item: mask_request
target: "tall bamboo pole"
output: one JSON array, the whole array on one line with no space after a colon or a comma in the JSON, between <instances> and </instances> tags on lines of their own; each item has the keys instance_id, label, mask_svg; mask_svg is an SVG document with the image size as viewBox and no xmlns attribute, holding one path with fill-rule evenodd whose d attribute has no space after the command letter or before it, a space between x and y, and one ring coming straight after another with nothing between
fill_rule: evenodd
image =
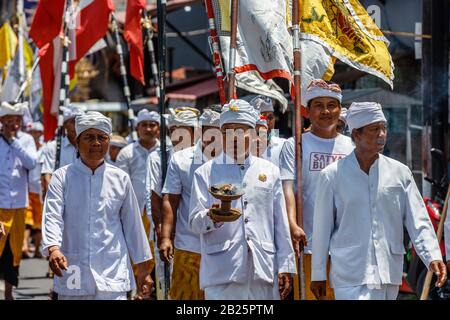
<instances>
[{"instance_id":1,"label":"tall bamboo pole","mask_svg":"<svg viewBox=\"0 0 450 320\"><path fill-rule=\"evenodd\" d=\"M132 140L136 142L138 138L134 123L135 117L134 112L131 106L131 98L127 75L127 71L125 65L123 54L123 51L121 43L121 39L119 34L119 30L116 18L113 12L111 15L112 21L112 27L115 38L116 44L116 49L119 56L120 68L120 72L123 84L123 91L128 112L128 121L131 132Z\"/></svg>"},{"instance_id":2,"label":"tall bamboo pole","mask_svg":"<svg viewBox=\"0 0 450 320\"><path fill-rule=\"evenodd\" d=\"M69 26L71 17L69 10L72 4L72 0L67 0L65 10L63 22L62 56L61 69L60 93L59 98L59 105L57 127L56 152L55 165L55 170L59 168L60 164L61 152L62 138L64 118L63 117L63 109L70 104L69 91L70 82L69 67Z\"/></svg>"},{"instance_id":3,"label":"tall bamboo pole","mask_svg":"<svg viewBox=\"0 0 450 320\"><path fill-rule=\"evenodd\" d=\"M166 24L166 0L157 0L157 7L158 31L158 47L159 69L159 86L160 90L159 97L159 111L161 116L160 135L161 164L162 176L162 181L165 181L167 166L166 137L166 128L164 115L165 113L165 85L166 63L166 34L165 30ZM168 301L168 294L170 287L170 263L164 263L164 299Z\"/></svg>"},{"instance_id":4,"label":"tall bamboo pole","mask_svg":"<svg viewBox=\"0 0 450 320\"><path fill-rule=\"evenodd\" d=\"M228 77L228 81L229 85L228 88L228 100L235 98L235 72L234 68L236 63L237 39L237 34L238 12L239 0L231 0L231 25L230 48L229 56Z\"/></svg>"},{"instance_id":5,"label":"tall bamboo pole","mask_svg":"<svg viewBox=\"0 0 450 320\"><path fill-rule=\"evenodd\" d=\"M221 55L219 45L219 40L217 32L214 12L212 2L212 0L205 0L205 6L207 11L209 24L210 34L210 38L209 40L212 50L214 64L216 76L217 84L219 91L220 104L223 105L226 103L226 99L224 83L224 75L222 66Z\"/></svg>"},{"instance_id":6,"label":"tall bamboo pole","mask_svg":"<svg viewBox=\"0 0 450 320\"><path fill-rule=\"evenodd\" d=\"M297 187L296 198L297 222L299 227L303 229L303 202L302 179L302 143L301 139L302 135L303 127L301 112L301 63L300 40L299 36L300 32L299 16L300 0L293 0L292 15L293 19L292 23L293 27L294 73L295 97L294 105L295 113L295 148L296 170L297 173L296 178L296 185ZM305 288L303 258L303 252L301 252L299 259L299 270L300 294L301 300L305 300L306 294Z\"/></svg>"}]
</instances>

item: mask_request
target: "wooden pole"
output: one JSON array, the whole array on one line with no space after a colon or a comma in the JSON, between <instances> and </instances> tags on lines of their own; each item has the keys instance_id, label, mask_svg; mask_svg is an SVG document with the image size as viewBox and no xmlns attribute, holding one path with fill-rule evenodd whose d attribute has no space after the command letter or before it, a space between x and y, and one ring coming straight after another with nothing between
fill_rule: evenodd
<instances>
[{"instance_id":1,"label":"wooden pole","mask_svg":"<svg viewBox=\"0 0 450 320\"><path fill-rule=\"evenodd\" d=\"M219 91L220 104L223 106L226 102L226 99L224 83L224 76L223 71L220 51L219 46L219 40L216 27L215 18L214 12L212 4L212 0L205 0L205 6L207 11L209 24L210 36L209 40L212 50L214 64L216 76L217 84Z\"/></svg>"},{"instance_id":2,"label":"wooden pole","mask_svg":"<svg viewBox=\"0 0 450 320\"><path fill-rule=\"evenodd\" d=\"M237 32L238 10L239 0L231 0L231 25L230 48L229 56L228 79L229 84L228 91L228 99L230 100L235 97L235 72L234 68L236 63L237 39Z\"/></svg>"},{"instance_id":3,"label":"wooden pole","mask_svg":"<svg viewBox=\"0 0 450 320\"><path fill-rule=\"evenodd\" d=\"M444 224L446 219L448 207L450 192L450 186L449 186L445 200L443 210L440 219L437 232L437 239L439 244L441 240L443 235L444 228ZM427 300L428 298L430 286L432 280L433 272L430 270L428 270L424 283L421 295L420 300Z\"/></svg>"},{"instance_id":4,"label":"wooden pole","mask_svg":"<svg viewBox=\"0 0 450 320\"><path fill-rule=\"evenodd\" d=\"M296 170L297 173L296 178L296 184L297 188L296 197L297 223L303 230L303 214L302 169L302 143L301 139L303 127L301 112L301 63L300 40L299 36L300 32L299 17L300 0L293 0L292 12L293 43L294 57L294 75L295 97L294 105L295 113L295 148ZM303 252L301 252L298 264L299 268L300 294L301 301L306 299L305 288L303 258Z\"/></svg>"}]
</instances>

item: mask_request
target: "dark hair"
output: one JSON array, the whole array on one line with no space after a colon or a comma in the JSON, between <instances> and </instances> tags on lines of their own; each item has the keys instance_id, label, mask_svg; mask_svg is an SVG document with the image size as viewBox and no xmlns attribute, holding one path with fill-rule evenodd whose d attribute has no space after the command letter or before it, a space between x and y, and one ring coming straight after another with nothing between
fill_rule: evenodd
<instances>
[{"instance_id":1,"label":"dark hair","mask_svg":"<svg viewBox=\"0 0 450 320\"><path fill-rule=\"evenodd\" d=\"M355 130L359 133L363 133L362 132L364 128L365 127L362 127L357 129L352 129ZM352 142L355 142L352 132L350 134Z\"/></svg>"}]
</instances>

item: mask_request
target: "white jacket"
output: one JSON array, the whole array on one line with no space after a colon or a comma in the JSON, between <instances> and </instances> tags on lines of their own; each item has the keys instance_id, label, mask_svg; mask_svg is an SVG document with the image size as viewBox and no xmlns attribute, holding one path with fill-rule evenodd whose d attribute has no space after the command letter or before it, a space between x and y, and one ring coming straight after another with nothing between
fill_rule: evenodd
<instances>
[{"instance_id":1,"label":"white jacket","mask_svg":"<svg viewBox=\"0 0 450 320\"><path fill-rule=\"evenodd\" d=\"M254 278L263 280L268 283L274 283L274 277L281 273L296 273L295 257L291 241L284 197L278 168L268 161L257 157L249 156L243 165L235 164L233 160L223 154L207 162L195 171L191 194L189 222L192 231L201 235L201 250L200 283L201 288L230 283L247 283L247 265L249 257L253 259L255 271ZM220 203L208 193L208 186L224 182L242 184L245 194L238 200L232 202L232 207L241 209L243 214L237 221L225 223L221 226L215 225L207 215L209 208L215 203Z\"/></svg>"},{"instance_id":2,"label":"white jacket","mask_svg":"<svg viewBox=\"0 0 450 320\"><path fill-rule=\"evenodd\" d=\"M122 292L131 290L134 286L134 279L130 259L136 264L152 259L148 242L142 222L139 207L128 175L120 169L106 163L96 169L94 174L78 158L74 163L63 167L54 172L45 200L43 215L42 232L44 253L48 255L48 247L55 245L60 246L62 252L68 260L69 268L73 266L80 271L80 286L74 288L73 282L73 272L63 272L63 278L55 277L55 291L60 294L76 296L81 295L93 295L98 291Z\"/></svg>"},{"instance_id":3,"label":"white jacket","mask_svg":"<svg viewBox=\"0 0 450 320\"><path fill-rule=\"evenodd\" d=\"M374 284L374 276L378 278L378 284L400 285L402 281L404 247L403 242L403 228L406 228L418 254L427 267L434 260L443 260L436 237L422 198L414 181L411 171L404 165L397 161L382 155L371 167L368 175L361 170L353 151L349 156L330 165L321 172L317 187L317 194L315 203L312 250L312 281L326 280L326 267L329 252L331 256L331 282L334 287L341 287Z\"/></svg>"}]
</instances>

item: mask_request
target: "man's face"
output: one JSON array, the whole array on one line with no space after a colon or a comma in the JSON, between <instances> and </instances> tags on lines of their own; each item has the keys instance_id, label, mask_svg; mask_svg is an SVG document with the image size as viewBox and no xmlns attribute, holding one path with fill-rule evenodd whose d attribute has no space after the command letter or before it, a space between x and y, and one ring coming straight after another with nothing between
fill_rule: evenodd
<instances>
[{"instance_id":1,"label":"man's face","mask_svg":"<svg viewBox=\"0 0 450 320\"><path fill-rule=\"evenodd\" d=\"M114 146L110 146L109 149L109 153L110 159L114 162L115 162L119 153L122 148L123 147Z\"/></svg>"},{"instance_id":2,"label":"man's face","mask_svg":"<svg viewBox=\"0 0 450 320\"><path fill-rule=\"evenodd\" d=\"M140 140L148 141L152 141L158 138L159 136L159 131L160 127L158 123L154 121L153 121L145 120L147 121L142 121L138 124L136 129Z\"/></svg>"},{"instance_id":3,"label":"man's face","mask_svg":"<svg viewBox=\"0 0 450 320\"><path fill-rule=\"evenodd\" d=\"M267 122L269 130L269 132L275 128L275 116L274 112L261 112L261 115L266 117L267 118Z\"/></svg>"},{"instance_id":4,"label":"man's face","mask_svg":"<svg viewBox=\"0 0 450 320\"><path fill-rule=\"evenodd\" d=\"M32 130L31 132L30 130L30 135L33 137L36 142L38 142L41 137L43 134L43 132L34 130Z\"/></svg>"},{"instance_id":5,"label":"man's face","mask_svg":"<svg viewBox=\"0 0 450 320\"><path fill-rule=\"evenodd\" d=\"M252 140L252 128L246 125L242 124L226 124L221 127L222 137L224 152L239 162L242 162L246 157L249 154L250 144Z\"/></svg>"},{"instance_id":6,"label":"man's face","mask_svg":"<svg viewBox=\"0 0 450 320\"><path fill-rule=\"evenodd\" d=\"M70 142L75 142L76 138L75 121L75 117L64 122L63 127L64 125L65 132Z\"/></svg>"},{"instance_id":7,"label":"man's face","mask_svg":"<svg viewBox=\"0 0 450 320\"><path fill-rule=\"evenodd\" d=\"M311 100L309 108L309 117L311 124L313 128L322 129L328 129L332 128L337 125L339 119L340 113L340 106L339 102L335 99L327 97L319 97Z\"/></svg>"},{"instance_id":8,"label":"man's face","mask_svg":"<svg viewBox=\"0 0 450 320\"><path fill-rule=\"evenodd\" d=\"M110 139L109 135L104 132L100 130L91 128L81 133L77 140L77 145L80 156L83 160L92 161L98 161L103 160L107 152L108 152Z\"/></svg>"},{"instance_id":9,"label":"man's face","mask_svg":"<svg viewBox=\"0 0 450 320\"><path fill-rule=\"evenodd\" d=\"M386 123L382 121L368 125L364 127L360 130L353 130L352 134L355 141L356 147L366 151L366 152L381 153L383 150L386 143L387 137L387 132Z\"/></svg>"},{"instance_id":10,"label":"man's face","mask_svg":"<svg viewBox=\"0 0 450 320\"><path fill-rule=\"evenodd\" d=\"M20 130L22 122L22 116L18 115L5 115L7 116L0 117L0 121L2 124L2 131L6 133L6 132L10 132L14 134L18 131Z\"/></svg>"}]
</instances>

